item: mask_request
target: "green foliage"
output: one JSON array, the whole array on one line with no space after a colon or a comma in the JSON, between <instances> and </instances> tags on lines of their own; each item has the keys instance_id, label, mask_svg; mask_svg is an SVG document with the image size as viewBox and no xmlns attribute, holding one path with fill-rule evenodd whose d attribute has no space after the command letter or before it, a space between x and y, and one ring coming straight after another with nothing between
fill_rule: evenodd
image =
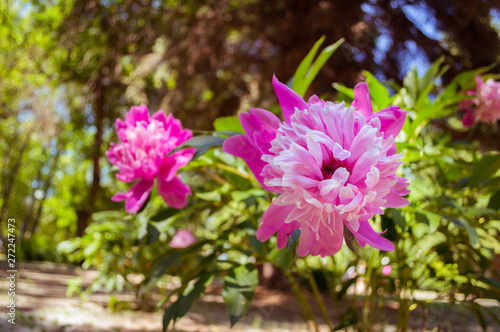
<instances>
[{"instance_id":1,"label":"green foliage","mask_svg":"<svg viewBox=\"0 0 500 332\"><path fill-rule=\"evenodd\" d=\"M231 327L234 326L241 318L246 311L253 297L256 288L258 284L258 272L254 265L249 264L247 265L241 265L231 270L226 276L224 280L223 298L227 305Z\"/></svg>"},{"instance_id":2,"label":"green foliage","mask_svg":"<svg viewBox=\"0 0 500 332\"><path fill-rule=\"evenodd\" d=\"M310 51L300 64L295 73L292 82L292 88L303 98L312 82L326 62L341 45L344 41L343 37L335 43L326 47L318 56L315 61L314 59L320 47L325 40L325 36L322 36L314 45Z\"/></svg>"}]
</instances>

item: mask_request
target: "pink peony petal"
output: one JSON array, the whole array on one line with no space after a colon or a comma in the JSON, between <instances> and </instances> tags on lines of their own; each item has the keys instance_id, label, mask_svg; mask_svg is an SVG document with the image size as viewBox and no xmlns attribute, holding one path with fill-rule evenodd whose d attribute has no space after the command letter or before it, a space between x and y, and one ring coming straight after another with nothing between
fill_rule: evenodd
<instances>
[{"instance_id":1,"label":"pink peony petal","mask_svg":"<svg viewBox=\"0 0 500 332\"><path fill-rule=\"evenodd\" d=\"M288 242L289 237L296 229L300 228L300 224L296 221L292 221L292 222L284 224L278 231L277 240L277 249L281 249L285 247Z\"/></svg>"},{"instance_id":2,"label":"pink peony petal","mask_svg":"<svg viewBox=\"0 0 500 332\"><path fill-rule=\"evenodd\" d=\"M113 196L112 199L114 201L119 201L126 200L125 206L126 212L131 213L137 213L146 201L151 191L155 181L145 181L141 180L131 187L131 188L128 192L124 193L119 193Z\"/></svg>"},{"instance_id":3,"label":"pink peony petal","mask_svg":"<svg viewBox=\"0 0 500 332\"><path fill-rule=\"evenodd\" d=\"M284 84L278 81L275 75L273 75L273 87L280 104L285 122L289 124L291 115L295 113L295 109L303 110L308 108L308 104L296 92L289 88Z\"/></svg>"},{"instance_id":4,"label":"pink peony petal","mask_svg":"<svg viewBox=\"0 0 500 332\"><path fill-rule=\"evenodd\" d=\"M387 138L388 136L392 136L396 138L401 130L405 122L408 111L400 109L398 106L390 106L374 114L373 117L380 119L381 125L381 130L384 134L384 138Z\"/></svg>"},{"instance_id":5,"label":"pink peony petal","mask_svg":"<svg viewBox=\"0 0 500 332\"><path fill-rule=\"evenodd\" d=\"M222 148L223 151L230 154L240 158L244 160L247 164L261 185L267 190L274 192L276 192L276 190L265 185L264 179L261 175L263 167L267 164L261 160L262 152L250 141L246 135L236 135L228 138L224 141Z\"/></svg>"},{"instance_id":6,"label":"pink peony petal","mask_svg":"<svg viewBox=\"0 0 500 332\"><path fill-rule=\"evenodd\" d=\"M357 232L355 231L346 223L346 225L349 229L355 236L357 240L361 247L363 247L367 244L375 248L385 251L394 251L395 248L393 243L379 235L379 233L375 232L367 220L364 221L359 221L359 228Z\"/></svg>"},{"instance_id":7,"label":"pink peony petal","mask_svg":"<svg viewBox=\"0 0 500 332\"><path fill-rule=\"evenodd\" d=\"M182 209L187 205L187 201L186 196L191 195L191 191L189 187L181 181L179 177L174 177L171 181L167 182L160 178L158 178L158 192L165 202L171 207L177 209Z\"/></svg>"},{"instance_id":8,"label":"pink peony petal","mask_svg":"<svg viewBox=\"0 0 500 332\"><path fill-rule=\"evenodd\" d=\"M167 118L162 110L159 110L153 114L152 119L159 121L165 125L166 127L167 123ZM169 114L170 116L172 115L170 114Z\"/></svg>"},{"instance_id":9,"label":"pink peony petal","mask_svg":"<svg viewBox=\"0 0 500 332\"><path fill-rule=\"evenodd\" d=\"M276 204L278 202L274 201L269 207L264 214L262 218L256 234L257 239L260 241L266 241L283 226L286 218L290 212L294 209L294 205L280 206Z\"/></svg>"},{"instance_id":10,"label":"pink peony petal","mask_svg":"<svg viewBox=\"0 0 500 332\"><path fill-rule=\"evenodd\" d=\"M135 126L137 122L142 121L149 122L150 117L149 116L148 108L144 105L139 105L141 106L132 106L129 112L125 116L125 121L128 127L129 126Z\"/></svg>"},{"instance_id":11,"label":"pink peony petal","mask_svg":"<svg viewBox=\"0 0 500 332\"><path fill-rule=\"evenodd\" d=\"M354 88L354 100L351 105L353 107L359 112L367 119L373 115L373 112L369 92L368 83L362 82L357 84Z\"/></svg>"},{"instance_id":12,"label":"pink peony petal","mask_svg":"<svg viewBox=\"0 0 500 332\"><path fill-rule=\"evenodd\" d=\"M158 175L163 181L168 182L172 180L176 175L179 169L187 165L192 158L193 154L196 150L195 148L190 148L186 149L182 149L164 158L161 165Z\"/></svg>"},{"instance_id":13,"label":"pink peony petal","mask_svg":"<svg viewBox=\"0 0 500 332\"><path fill-rule=\"evenodd\" d=\"M477 83L476 90L481 90L482 87L484 83L480 75L478 75L475 77L476 85Z\"/></svg>"}]
</instances>

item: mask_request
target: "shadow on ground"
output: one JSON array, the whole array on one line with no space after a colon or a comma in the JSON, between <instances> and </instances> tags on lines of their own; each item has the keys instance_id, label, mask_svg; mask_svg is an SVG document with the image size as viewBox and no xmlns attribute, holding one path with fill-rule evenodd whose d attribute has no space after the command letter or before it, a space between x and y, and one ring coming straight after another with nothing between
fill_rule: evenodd
<instances>
[{"instance_id":1,"label":"shadow on ground","mask_svg":"<svg viewBox=\"0 0 500 332\"><path fill-rule=\"evenodd\" d=\"M112 312L107 306L111 294L99 293L91 295L86 302L77 295L66 297L68 281L80 276L82 288L88 287L97 275L96 271L85 271L70 265L46 263L23 263L18 269L16 284L16 324L12 325L7 321L6 306L9 300L6 262L2 261L0 265L0 306L3 312L0 316L0 332L31 331L49 332L62 331L88 332L119 331L129 332L138 331L161 331L162 313L131 311ZM187 315L178 321L172 331L185 332L236 331L307 331L307 326L303 321L301 311L291 293L286 290L275 290L259 287L245 317L234 327L230 329L225 305L221 296L222 284L215 282L208 294L201 298ZM423 327L423 313L420 307L410 312L409 331L443 331L468 332L483 331L476 318L470 310L463 305L451 306L445 303L434 303L429 306L425 316L425 327ZM384 308L375 312L376 320L384 323L368 327L372 331L394 331L397 318L397 301L386 301ZM338 310L347 310L349 303L341 303L337 308L326 294L324 298L330 319L336 323ZM132 293L123 292L116 297L121 303L133 303L135 299ZM490 331L500 331L500 327L492 317L484 316ZM362 300L354 297L350 299L361 316ZM318 322L323 322L319 308L312 305ZM500 318L500 309L497 304L489 309ZM305 291L306 297L310 303L314 303L313 295ZM330 331L325 324L320 324L320 331Z\"/></svg>"}]
</instances>

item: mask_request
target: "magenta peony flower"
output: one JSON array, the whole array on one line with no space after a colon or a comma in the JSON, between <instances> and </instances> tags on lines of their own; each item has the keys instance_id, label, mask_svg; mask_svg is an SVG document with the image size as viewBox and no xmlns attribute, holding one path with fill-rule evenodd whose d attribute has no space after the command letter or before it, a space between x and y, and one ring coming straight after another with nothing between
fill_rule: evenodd
<instances>
[{"instance_id":1,"label":"magenta peony flower","mask_svg":"<svg viewBox=\"0 0 500 332\"><path fill-rule=\"evenodd\" d=\"M128 213L137 213L149 196L156 177L158 185L158 192L169 206L179 209L186 206L186 196L191 194L190 188L181 181L177 171L191 160L194 149L184 149L169 155L171 151L185 141L192 137L191 130L183 129L180 121L175 119L170 113L167 118L161 109L150 118L146 105L131 107L130 111L125 116L125 121L116 119L116 129L117 135L121 142L116 144L112 143L106 154L110 162L119 167L120 171L115 177L124 182L129 182L139 179L127 193L119 193L112 197L112 201L119 201L126 200L125 206Z\"/></svg>"},{"instance_id":2,"label":"magenta peony flower","mask_svg":"<svg viewBox=\"0 0 500 332\"><path fill-rule=\"evenodd\" d=\"M233 136L224 141L223 151L245 160L263 187L270 191L280 194L264 214L257 232L257 237L261 242L269 239L274 233L278 233L278 248L283 248L294 230L301 229L298 252L301 257L308 254L325 256L337 253L342 245L345 228L354 235L358 243L363 247L367 244L385 251L394 250L394 245L374 231L368 221L375 214L384 214L383 207L403 207L410 203L402 196L409 193L407 180L396 176L395 172L402 163L394 142L404 123L407 112L396 106L392 106L373 114L367 84L362 82L354 88L355 100L349 109L343 102L338 104L321 100L316 96L312 96L307 103L296 93L273 77L274 89L280 103L285 121L281 122L276 116L266 110L254 109L239 116L246 134Z\"/></svg>"},{"instance_id":3,"label":"magenta peony flower","mask_svg":"<svg viewBox=\"0 0 500 332\"><path fill-rule=\"evenodd\" d=\"M490 123L495 124L500 118L500 83L490 79L483 83L483 82L480 76L476 76L476 82L477 84L476 91L469 91L468 95L477 95L474 99L465 101L460 103L460 107L466 112L462 120L464 125L469 126L476 122Z\"/></svg>"},{"instance_id":4,"label":"magenta peony flower","mask_svg":"<svg viewBox=\"0 0 500 332\"><path fill-rule=\"evenodd\" d=\"M177 230L177 231L171 242L169 243L170 247L175 248L184 248L189 246L196 242L196 239L189 230Z\"/></svg>"}]
</instances>

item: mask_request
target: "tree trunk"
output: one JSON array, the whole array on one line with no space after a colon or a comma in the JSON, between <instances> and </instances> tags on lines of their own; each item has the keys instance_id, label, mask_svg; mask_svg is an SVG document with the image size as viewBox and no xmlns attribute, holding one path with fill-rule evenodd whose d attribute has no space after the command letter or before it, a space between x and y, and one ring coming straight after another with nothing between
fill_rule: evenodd
<instances>
[{"instance_id":1,"label":"tree trunk","mask_svg":"<svg viewBox=\"0 0 500 332\"><path fill-rule=\"evenodd\" d=\"M1 228L0 234L3 234L4 234L3 229L4 226L3 223L7 216L9 203L11 197L11 193L14 182L17 175L19 171L24 153L26 149L29 144L30 135L28 135L22 144L12 169L10 173L7 178L6 183L5 189L3 193L3 204L0 210L0 230ZM4 240L3 235L2 236L2 241Z\"/></svg>"},{"instance_id":2,"label":"tree trunk","mask_svg":"<svg viewBox=\"0 0 500 332\"><path fill-rule=\"evenodd\" d=\"M100 74L95 85L95 112L96 118L95 122L96 132L94 141L93 162L93 178L87 201L85 203L83 208L77 211L77 231L76 235L79 237L83 236L85 230L89 223L89 219L93 211L95 202L100 188L100 163L102 140L104 115L105 95L104 87L102 83L103 78Z\"/></svg>"}]
</instances>

